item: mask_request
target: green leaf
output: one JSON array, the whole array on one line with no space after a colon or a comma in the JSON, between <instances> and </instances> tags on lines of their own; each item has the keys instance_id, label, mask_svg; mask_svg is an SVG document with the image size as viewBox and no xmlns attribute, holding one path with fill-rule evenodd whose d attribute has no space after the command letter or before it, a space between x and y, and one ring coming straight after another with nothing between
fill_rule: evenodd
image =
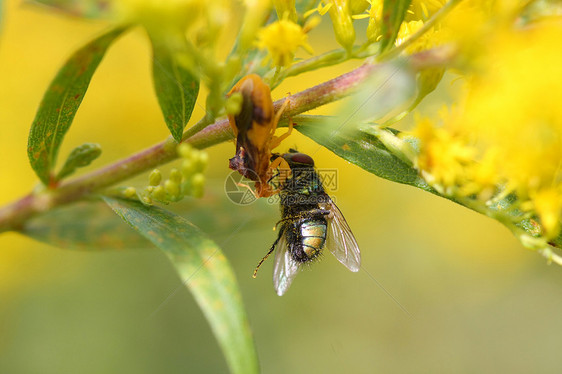
<instances>
[{"instance_id":1,"label":"green leaf","mask_svg":"<svg viewBox=\"0 0 562 374\"><path fill-rule=\"evenodd\" d=\"M199 88L199 80L187 69L178 60L178 55L176 51L172 51L167 43L160 43L157 38L152 38L153 56L153 77L155 90L166 124L175 140L181 142L183 131L191 116L197 99Z\"/></svg>"},{"instance_id":2,"label":"green leaf","mask_svg":"<svg viewBox=\"0 0 562 374\"><path fill-rule=\"evenodd\" d=\"M29 220L21 230L22 233L39 241L47 243L60 248L78 250L114 250L148 248L153 248L152 243L132 229L103 202L99 201L85 201L62 207L46 212Z\"/></svg>"},{"instance_id":3,"label":"green leaf","mask_svg":"<svg viewBox=\"0 0 562 374\"><path fill-rule=\"evenodd\" d=\"M27 2L34 4L38 4L52 8L55 10L74 16L91 19L106 18L111 14L111 6L109 5L107 0L28 0Z\"/></svg>"},{"instance_id":4,"label":"green leaf","mask_svg":"<svg viewBox=\"0 0 562 374\"><path fill-rule=\"evenodd\" d=\"M401 25L404 19L411 2L411 0L384 0L383 6L381 30L380 51L381 54L391 47L394 43L398 34Z\"/></svg>"},{"instance_id":5,"label":"green leaf","mask_svg":"<svg viewBox=\"0 0 562 374\"><path fill-rule=\"evenodd\" d=\"M484 214L502 223L519 238L520 233L517 229L524 231L531 237L539 237L540 233L536 217L522 219L526 214L518 208L512 209L517 203L515 195L510 194L485 208L476 204L471 204L470 200L458 200L441 194L425 182L419 175L418 171L409 164L394 154L374 135L366 128L362 130L358 128L342 130L337 128L327 128L326 124L331 120L321 116L298 116L298 126L294 127L300 132L344 159L379 177L395 182L409 185L418 188L456 203L479 213ZM549 243L553 247L562 248L562 232ZM392 129L386 129L396 135L399 131Z\"/></svg>"},{"instance_id":6,"label":"green leaf","mask_svg":"<svg viewBox=\"0 0 562 374\"><path fill-rule=\"evenodd\" d=\"M112 30L89 43L74 53L60 70L45 93L30 130L28 142L28 156L32 167L42 182L47 185L52 181L52 172L54 168L59 148L65 135L69 128L88 88L91 78L109 46L114 42L117 37L122 34L125 28L118 28Z\"/></svg>"},{"instance_id":7,"label":"green leaf","mask_svg":"<svg viewBox=\"0 0 562 374\"><path fill-rule=\"evenodd\" d=\"M373 135L356 128L352 129L326 128L324 119L299 122L295 128L300 132L344 159L382 178L399 183L410 185L435 194L440 195L418 175L418 171L392 153L378 138ZM398 133L395 129L390 131Z\"/></svg>"},{"instance_id":8,"label":"green leaf","mask_svg":"<svg viewBox=\"0 0 562 374\"><path fill-rule=\"evenodd\" d=\"M231 267L217 245L195 226L180 216L156 207L147 207L137 202L103 197L107 204L131 226L163 251L169 257L179 274L193 294L208 320L225 356L232 373L258 373L257 357L251 333L236 280Z\"/></svg>"},{"instance_id":9,"label":"green leaf","mask_svg":"<svg viewBox=\"0 0 562 374\"><path fill-rule=\"evenodd\" d=\"M57 175L56 180L58 181L72 174L79 168L87 166L93 161L101 155L102 150L100 144L90 143L85 143L75 148L72 152L71 152L62 168Z\"/></svg>"}]
</instances>

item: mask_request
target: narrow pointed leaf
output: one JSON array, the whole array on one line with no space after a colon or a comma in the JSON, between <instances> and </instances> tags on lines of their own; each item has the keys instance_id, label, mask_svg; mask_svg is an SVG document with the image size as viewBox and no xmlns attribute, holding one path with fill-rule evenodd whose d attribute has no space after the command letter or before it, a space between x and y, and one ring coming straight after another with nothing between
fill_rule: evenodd
<instances>
[{"instance_id":1,"label":"narrow pointed leaf","mask_svg":"<svg viewBox=\"0 0 562 374\"><path fill-rule=\"evenodd\" d=\"M65 163L57 175L56 180L60 180L72 174L79 168L87 166L93 161L101 155L102 150L100 144L90 143L85 143L72 150Z\"/></svg>"},{"instance_id":2,"label":"narrow pointed leaf","mask_svg":"<svg viewBox=\"0 0 562 374\"><path fill-rule=\"evenodd\" d=\"M206 317L222 349L232 373L258 373L257 356L237 282L231 267L217 245L195 226L180 216L156 207L147 207L137 202L103 197L107 204L131 226L164 252L169 258L184 282L191 291Z\"/></svg>"},{"instance_id":3,"label":"narrow pointed leaf","mask_svg":"<svg viewBox=\"0 0 562 374\"><path fill-rule=\"evenodd\" d=\"M117 250L130 249L153 248L152 243L130 227L119 217L102 201L84 201L51 210L35 217L26 222L22 228L21 233L42 242L64 249L93 251L102 250Z\"/></svg>"},{"instance_id":4,"label":"narrow pointed leaf","mask_svg":"<svg viewBox=\"0 0 562 374\"><path fill-rule=\"evenodd\" d=\"M404 19L411 2L411 0L384 0L382 18L380 48L380 53L384 52L391 47L394 43L398 34L401 25Z\"/></svg>"},{"instance_id":5,"label":"narrow pointed leaf","mask_svg":"<svg viewBox=\"0 0 562 374\"><path fill-rule=\"evenodd\" d=\"M189 120L193 111L198 94L199 88L199 80L178 61L178 57L175 52L171 50L167 44L158 42L156 38L152 40L153 54L153 77L155 90L167 127L176 141L181 141L184 128Z\"/></svg>"},{"instance_id":6,"label":"narrow pointed leaf","mask_svg":"<svg viewBox=\"0 0 562 374\"><path fill-rule=\"evenodd\" d=\"M314 121L303 121L295 128L300 132L344 159L362 168L367 171L387 180L414 186L429 192L437 194L437 192L431 187L419 176L418 171L399 158L387 149L384 144L373 135L355 128L342 130L337 128L331 129L325 126L326 121L321 119Z\"/></svg>"},{"instance_id":7,"label":"narrow pointed leaf","mask_svg":"<svg viewBox=\"0 0 562 374\"><path fill-rule=\"evenodd\" d=\"M42 182L48 185L52 180L52 174L56 161L58 151L65 135L68 130L83 99L93 75L108 48L125 29L119 28L112 30L89 43L74 53L60 70L48 88L43 98L31 127L28 142L28 156L32 167Z\"/></svg>"}]
</instances>

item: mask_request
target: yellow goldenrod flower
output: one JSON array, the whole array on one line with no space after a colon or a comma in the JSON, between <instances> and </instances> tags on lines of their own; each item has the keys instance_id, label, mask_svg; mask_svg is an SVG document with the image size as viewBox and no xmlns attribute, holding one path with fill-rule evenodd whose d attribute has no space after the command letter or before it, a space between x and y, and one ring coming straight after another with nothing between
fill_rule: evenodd
<instances>
[{"instance_id":1,"label":"yellow goldenrod flower","mask_svg":"<svg viewBox=\"0 0 562 374\"><path fill-rule=\"evenodd\" d=\"M350 0L349 4L349 8L352 15L355 15L363 13L369 6L369 1L367 0Z\"/></svg>"},{"instance_id":2,"label":"yellow goldenrod flower","mask_svg":"<svg viewBox=\"0 0 562 374\"><path fill-rule=\"evenodd\" d=\"M348 0L330 0L329 3L333 5L328 10L331 19L336 39L340 45L342 45L346 50L350 51L355 40L355 31L351 14L350 5Z\"/></svg>"},{"instance_id":3,"label":"yellow goldenrod flower","mask_svg":"<svg viewBox=\"0 0 562 374\"><path fill-rule=\"evenodd\" d=\"M310 53L313 53L312 49L308 43L306 34L301 26L287 19L283 19L270 24L258 32L258 39L257 46L262 49L267 49L275 65L280 66L289 66L293 60L294 54L300 46Z\"/></svg>"},{"instance_id":4,"label":"yellow goldenrod flower","mask_svg":"<svg viewBox=\"0 0 562 374\"><path fill-rule=\"evenodd\" d=\"M407 54L412 54L427 50L446 43L450 38L448 31L449 29L432 27L414 40L412 44L408 46L405 50ZM395 43L398 46L417 33L423 26L424 22L420 20L416 21L402 22Z\"/></svg>"},{"instance_id":5,"label":"yellow goldenrod flower","mask_svg":"<svg viewBox=\"0 0 562 374\"><path fill-rule=\"evenodd\" d=\"M560 218L562 207L562 195L559 189L553 188L547 188L536 191L531 197L531 199L534 211L539 218L544 231L544 235L549 238L555 237L558 233L560 228Z\"/></svg>"},{"instance_id":6,"label":"yellow goldenrod flower","mask_svg":"<svg viewBox=\"0 0 562 374\"><path fill-rule=\"evenodd\" d=\"M369 20L367 28L367 37L369 42L372 43L377 41L381 35L381 24L380 26L382 16L383 0L369 0L370 6L369 11L368 9Z\"/></svg>"},{"instance_id":7,"label":"yellow goldenrod flower","mask_svg":"<svg viewBox=\"0 0 562 374\"><path fill-rule=\"evenodd\" d=\"M363 18L361 17L352 17L352 8L355 10L363 8L363 3L359 0L354 1L348 0L322 0L317 7L310 10L304 14L305 18L316 12L317 12L321 15L328 13L331 19L336 39L346 50L351 51L351 49L355 40L355 30L353 24L353 18ZM363 0L364 2L368 4L366 0Z\"/></svg>"},{"instance_id":8,"label":"yellow goldenrod flower","mask_svg":"<svg viewBox=\"0 0 562 374\"><path fill-rule=\"evenodd\" d=\"M512 204L528 214L519 215L520 220L535 216L541 227L538 234L545 239L555 237L559 232L562 207L562 107L559 102L559 95L562 85L562 70L559 63L562 50L558 35L562 35L562 24L552 22L527 26L523 29L508 29L502 24L487 38L486 45L474 58L478 61L467 80L466 98L462 107L445 120L443 126L437 128L429 120L419 121L414 134L420 139L420 151L414 163L429 182L441 191L458 196L485 199L497 199L510 193L515 199Z\"/></svg>"},{"instance_id":9,"label":"yellow goldenrod flower","mask_svg":"<svg viewBox=\"0 0 562 374\"><path fill-rule=\"evenodd\" d=\"M407 13L405 19L407 21L418 20L422 20L424 21L428 19L442 7L446 2L446 0L413 0L410 5L409 11Z\"/></svg>"},{"instance_id":10,"label":"yellow goldenrod flower","mask_svg":"<svg viewBox=\"0 0 562 374\"><path fill-rule=\"evenodd\" d=\"M403 41L404 39L413 34L423 25L423 21L428 19L445 4L445 0L414 0L411 4L400 30L402 34L399 38ZM381 37L381 25L383 6L383 0L368 0L370 7L366 15L369 19L367 30L367 37L370 42L375 42ZM362 16L354 16L355 19L365 18ZM397 45L401 43L397 41Z\"/></svg>"},{"instance_id":11,"label":"yellow goldenrod flower","mask_svg":"<svg viewBox=\"0 0 562 374\"><path fill-rule=\"evenodd\" d=\"M442 128L436 128L428 118L417 119L416 129L413 134L420 140L420 154L415 162L415 166L424 173L427 181L439 191L449 194L459 185L463 182L466 175L465 168L474 160L475 150L467 144L466 140L461 137L451 133Z\"/></svg>"},{"instance_id":12,"label":"yellow goldenrod flower","mask_svg":"<svg viewBox=\"0 0 562 374\"><path fill-rule=\"evenodd\" d=\"M403 22L400 27L395 43L397 46L401 44L410 37L423 27L423 21L419 20L415 21ZM424 43L427 40L426 33L414 43L415 44L408 47L407 51L409 54L414 53L420 50L426 49ZM421 39L426 39L422 42Z\"/></svg>"},{"instance_id":13,"label":"yellow goldenrod flower","mask_svg":"<svg viewBox=\"0 0 562 374\"><path fill-rule=\"evenodd\" d=\"M562 70L559 66L560 57L562 50L558 39L562 32L562 25L542 25L525 30L499 32L489 45L489 51L481 57L481 69L471 85L464 115L458 119L458 125L471 130L479 135L479 144L485 149L497 147L501 156L506 159L502 167L502 174L516 185L520 195L528 195L529 190L537 190L543 187L562 183L562 175L559 170L559 166L562 162L562 109L557 94L562 86Z\"/></svg>"},{"instance_id":14,"label":"yellow goldenrod flower","mask_svg":"<svg viewBox=\"0 0 562 374\"><path fill-rule=\"evenodd\" d=\"M500 177L497 172L499 165L498 153L492 149L487 152L478 160L467 165L464 180L458 191L460 196L474 196L479 200L485 202L491 199L497 193L503 192L504 194L510 192L507 186L500 185L504 182ZM503 191L498 188L499 185Z\"/></svg>"}]
</instances>

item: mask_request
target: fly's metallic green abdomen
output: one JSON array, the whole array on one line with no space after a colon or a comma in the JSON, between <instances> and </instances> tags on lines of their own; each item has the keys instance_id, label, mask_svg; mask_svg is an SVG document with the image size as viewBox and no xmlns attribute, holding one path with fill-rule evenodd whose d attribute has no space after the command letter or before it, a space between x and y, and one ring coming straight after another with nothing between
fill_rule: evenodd
<instances>
[{"instance_id":1,"label":"fly's metallic green abdomen","mask_svg":"<svg viewBox=\"0 0 562 374\"><path fill-rule=\"evenodd\" d=\"M301 263L310 261L317 257L321 252L326 242L327 228L327 222L321 215L320 217L311 219L303 219L297 220L289 224L290 226L287 233L288 236L289 250L293 259L297 262Z\"/></svg>"}]
</instances>

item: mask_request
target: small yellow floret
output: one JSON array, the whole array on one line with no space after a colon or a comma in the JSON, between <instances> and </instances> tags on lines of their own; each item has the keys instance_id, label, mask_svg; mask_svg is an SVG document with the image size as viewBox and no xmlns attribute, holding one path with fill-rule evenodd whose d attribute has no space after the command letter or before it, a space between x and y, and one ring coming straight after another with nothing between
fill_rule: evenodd
<instances>
[{"instance_id":1,"label":"small yellow floret","mask_svg":"<svg viewBox=\"0 0 562 374\"><path fill-rule=\"evenodd\" d=\"M301 47L308 51L309 53L313 53L312 49L307 40L308 38L306 34L301 26L289 20L284 19L275 22L265 27L259 32L257 46L262 49L267 49L273 61L276 66L288 66L292 63L294 55L297 49Z\"/></svg>"},{"instance_id":2,"label":"small yellow floret","mask_svg":"<svg viewBox=\"0 0 562 374\"><path fill-rule=\"evenodd\" d=\"M414 134L420 141L421 146L420 153L416 161L416 167L427 174L430 183L439 189L446 190L456 187L463 182L466 172L465 167L475 158L475 150L466 143L465 139L440 128L435 127L429 119L423 119L418 121Z\"/></svg>"},{"instance_id":3,"label":"small yellow floret","mask_svg":"<svg viewBox=\"0 0 562 374\"><path fill-rule=\"evenodd\" d=\"M534 206L534 210L539 217L545 232L545 236L550 238L557 235L560 227L560 217L562 206L562 195L556 188L547 188L538 191L532 197L532 201Z\"/></svg>"}]
</instances>

